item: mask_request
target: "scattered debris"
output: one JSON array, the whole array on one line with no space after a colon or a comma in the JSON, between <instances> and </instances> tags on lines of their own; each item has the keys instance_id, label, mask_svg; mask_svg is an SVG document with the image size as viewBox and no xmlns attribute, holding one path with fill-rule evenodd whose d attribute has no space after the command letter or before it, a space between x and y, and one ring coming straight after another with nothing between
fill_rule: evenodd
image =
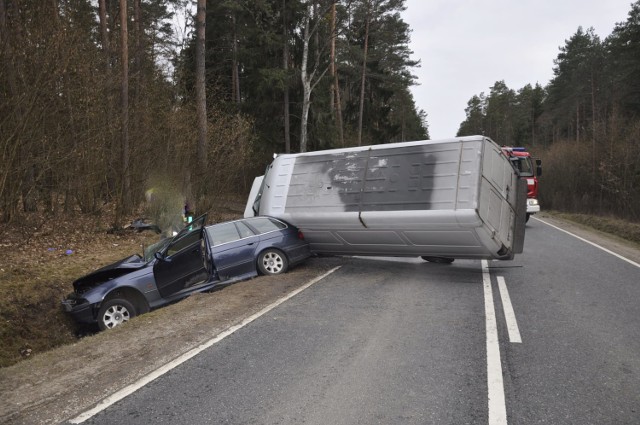
<instances>
[{"instance_id":1,"label":"scattered debris","mask_svg":"<svg viewBox=\"0 0 640 425\"><path fill-rule=\"evenodd\" d=\"M125 229L129 228L138 232L141 232L147 230L151 230L158 234L161 234L161 229L155 224L151 223L147 223L145 218L139 218L134 220L133 220L131 224L125 226Z\"/></svg>"}]
</instances>

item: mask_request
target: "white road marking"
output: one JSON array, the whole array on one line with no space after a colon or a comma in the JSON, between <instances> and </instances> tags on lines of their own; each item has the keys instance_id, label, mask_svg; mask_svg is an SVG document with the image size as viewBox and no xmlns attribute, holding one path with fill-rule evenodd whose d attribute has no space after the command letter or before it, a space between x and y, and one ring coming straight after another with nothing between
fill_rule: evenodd
<instances>
[{"instance_id":1,"label":"white road marking","mask_svg":"<svg viewBox=\"0 0 640 425\"><path fill-rule=\"evenodd\" d=\"M119 401L130 395L139 389L197 355L208 348L247 325L258 318L272 310L296 295L334 272L340 268L340 265L330 270L324 274L311 280L301 287L274 302L255 314L245 319L240 323L229 328L208 341L180 356L169 363L159 368L132 384L124 388L105 398L93 408L68 421L73 424L80 424Z\"/></svg>"},{"instance_id":2,"label":"white road marking","mask_svg":"<svg viewBox=\"0 0 640 425\"><path fill-rule=\"evenodd\" d=\"M532 217L536 220L541 222L553 228L570 235L582 241L595 247L616 257L622 260L627 262L632 265L640 268L640 264L612 251L597 244L579 236L561 228L554 225L544 220L538 218Z\"/></svg>"},{"instance_id":3,"label":"white road marking","mask_svg":"<svg viewBox=\"0 0 640 425\"><path fill-rule=\"evenodd\" d=\"M514 311L505 281L504 277L500 276L497 276L497 280L505 317L510 343L520 343L522 342Z\"/></svg>"},{"instance_id":4,"label":"white road marking","mask_svg":"<svg viewBox=\"0 0 640 425\"><path fill-rule=\"evenodd\" d=\"M489 425L507 425L506 406L499 343L497 328L495 311L492 292L491 281L487 260L482 260L482 267L486 324L487 371L488 397L488 421Z\"/></svg>"}]
</instances>

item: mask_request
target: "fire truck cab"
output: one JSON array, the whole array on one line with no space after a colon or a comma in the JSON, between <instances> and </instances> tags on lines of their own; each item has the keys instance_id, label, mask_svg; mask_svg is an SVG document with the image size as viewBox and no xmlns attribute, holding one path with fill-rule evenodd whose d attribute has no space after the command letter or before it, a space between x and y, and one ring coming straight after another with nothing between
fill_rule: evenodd
<instances>
[{"instance_id":1,"label":"fire truck cab","mask_svg":"<svg viewBox=\"0 0 640 425\"><path fill-rule=\"evenodd\" d=\"M538 199L538 194L539 184L538 179L542 174L541 159L532 158L529 152L523 147L509 147L503 146L502 151L509 159L512 165L522 179L525 179L527 183L527 199L526 220L528 221L531 215L540 211L540 205Z\"/></svg>"}]
</instances>

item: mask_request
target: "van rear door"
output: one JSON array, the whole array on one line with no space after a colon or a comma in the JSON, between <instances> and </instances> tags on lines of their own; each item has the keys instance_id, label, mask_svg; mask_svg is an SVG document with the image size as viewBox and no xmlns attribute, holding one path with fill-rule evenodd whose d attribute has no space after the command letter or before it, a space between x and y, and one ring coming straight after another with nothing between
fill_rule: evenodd
<instances>
[{"instance_id":1,"label":"van rear door","mask_svg":"<svg viewBox=\"0 0 640 425\"><path fill-rule=\"evenodd\" d=\"M261 191L260 191L264 178L264 174L263 176L259 176L254 179L250 193L247 202L244 213L244 218L253 217L259 215L259 205L260 201L259 194L261 197Z\"/></svg>"}]
</instances>

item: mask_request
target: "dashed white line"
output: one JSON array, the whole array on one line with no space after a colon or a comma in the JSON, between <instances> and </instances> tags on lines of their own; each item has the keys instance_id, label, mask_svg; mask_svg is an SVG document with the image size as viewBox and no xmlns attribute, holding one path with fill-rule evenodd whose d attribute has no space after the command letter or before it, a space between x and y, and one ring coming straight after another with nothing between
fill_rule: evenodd
<instances>
[{"instance_id":1,"label":"dashed white line","mask_svg":"<svg viewBox=\"0 0 640 425\"><path fill-rule=\"evenodd\" d=\"M520 343L522 342L514 311L505 281L504 277L500 276L497 276L497 280L505 317L510 343Z\"/></svg>"},{"instance_id":2,"label":"dashed white line","mask_svg":"<svg viewBox=\"0 0 640 425\"><path fill-rule=\"evenodd\" d=\"M102 400L98 405L68 421L73 424L80 424L141 388L205 350L265 314L324 278L339 269L340 265L330 270L324 274L311 280L301 287L274 302L255 314L245 319L240 323L227 329L210 340L191 350L134 383L122 389Z\"/></svg>"},{"instance_id":3,"label":"dashed white line","mask_svg":"<svg viewBox=\"0 0 640 425\"><path fill-rule=\"evenodd\" d=\"M507 425L506 406L499 343L491 283L491 279L487 260L482 260L482 267L486 324L487 373L488 395L488 421L489 425Z\"/></svg>"}]
</instances>

